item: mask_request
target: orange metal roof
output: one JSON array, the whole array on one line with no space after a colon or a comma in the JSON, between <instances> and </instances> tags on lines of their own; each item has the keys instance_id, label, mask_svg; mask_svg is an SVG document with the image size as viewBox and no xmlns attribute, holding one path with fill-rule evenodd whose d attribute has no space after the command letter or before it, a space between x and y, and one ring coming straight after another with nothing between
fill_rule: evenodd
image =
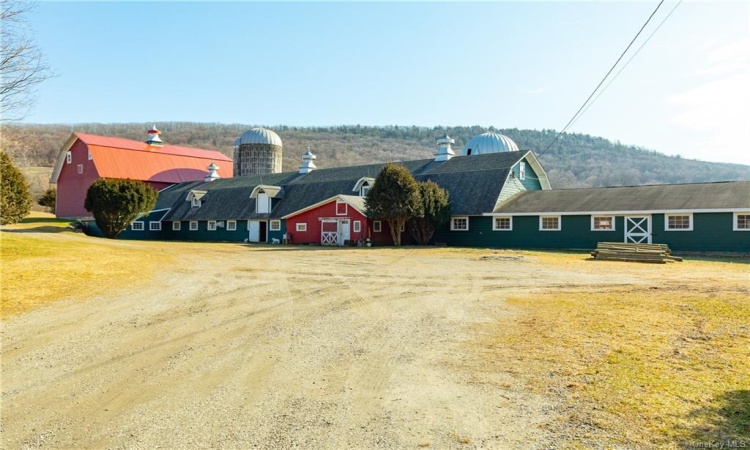
<instances>
[{"instance_id":1,"label":"orange metal roof","mask_svg":"<svg viewBox=\"0 0 750 450\"><path fill-rule=\"evenodd\" d=\"M93 161L100 176L108 178L127 178L137 180L172 183L200 180L206 175L208 165L214 161L219 168L219 175L224 178L232 177L233 173L232 159L217 151L183 147L166 144L162 146L150 146L142 142L120 138L99 136L81 133L74 134L86 144L93 157Z\"/></svg>"}]
</instances>

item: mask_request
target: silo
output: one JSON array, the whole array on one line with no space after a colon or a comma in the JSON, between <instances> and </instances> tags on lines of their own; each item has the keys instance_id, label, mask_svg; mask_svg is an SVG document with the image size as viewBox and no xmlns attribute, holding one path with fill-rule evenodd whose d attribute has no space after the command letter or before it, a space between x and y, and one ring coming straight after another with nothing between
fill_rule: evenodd
<instances>
[{"instance_id":1,"label":"silo","mask_svg":"<svg viewBox=\"0 0 750 450\"><path fill-rule=\"evenodd\" d=\"M273 173L279 173L282 169L282 142L279 136L273 131L261 127L257 127L249 130L242 134L235 142L234 157L234 177Z\"/></svg>"}]
</instances>

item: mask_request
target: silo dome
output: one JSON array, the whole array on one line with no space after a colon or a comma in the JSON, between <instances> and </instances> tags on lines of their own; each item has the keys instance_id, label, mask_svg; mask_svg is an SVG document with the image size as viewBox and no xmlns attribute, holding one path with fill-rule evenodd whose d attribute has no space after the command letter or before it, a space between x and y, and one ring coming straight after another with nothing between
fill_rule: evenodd
<instances>
[{"instance_id":1,"label":"silo dome","mask_svg":"<svg viewBox=\"0 0 750 450\"><path fill-rule=\"evenodd\" d=\"M462 156L504 152L515 151L519 151L517 144L511 139L504 135L492 132L487 132L474 137L464 145L461 154Z\"/></svg>"},{"instance_id":2,"label":"silo dome","mask_svg":"<svg viewBox=\"0 0 750 450\"><path fill-rule=\"evenodd\" d=\"M280 137L273 131L260 127L256 127L247 131L235 140L234 149L234 177L246 176L281 172L282 164L282 142Z\"/></svg>"},{"instance_id":3,"label":"silo dome","mask_svg":"<svg viewBox=\"0 0 750 450\"><path fill-rule=\"evenodd\" d=\"M239 139L239 145L246 144L266 144L282 146L281 138L273 131L260 127L255 127L243 133Z\"/></svg>"}]
</instances>

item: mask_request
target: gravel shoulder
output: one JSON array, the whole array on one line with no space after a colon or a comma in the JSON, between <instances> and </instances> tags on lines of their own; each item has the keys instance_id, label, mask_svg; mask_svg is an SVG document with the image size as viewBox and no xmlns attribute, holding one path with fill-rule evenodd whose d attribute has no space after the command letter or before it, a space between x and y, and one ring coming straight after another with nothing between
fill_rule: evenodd
<instances>
[{"instance_id":1,"label":"gravel shoulder","mask_svg":"<svg viewBox=\"0 0 750 450\"><path fill-rule=\"evenodd\" d=\"M503 301L508 295L532 294L562 286L619 286L642 283L637 277L577 267L549 266L522 252L440 249L337 249L219 244L167 246L176 262L161 268L154 281L82 301L59 302L2 323L2 441L5 448L294 448L553 448L563 444L559 428L563 407L556 398L533 394L512 370L479 376L463 368L481 366L483 356L473 345L478 324L512 319L517 312Z\"/></svg>"}]
</instances>

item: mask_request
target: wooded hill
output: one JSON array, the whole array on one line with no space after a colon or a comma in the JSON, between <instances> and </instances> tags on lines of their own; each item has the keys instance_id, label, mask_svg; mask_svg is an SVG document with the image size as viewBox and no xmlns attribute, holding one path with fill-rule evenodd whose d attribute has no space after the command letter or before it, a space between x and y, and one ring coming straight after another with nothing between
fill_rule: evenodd
<instances>
[{"instance_id":1,"label":"wooded hill","mask_svg":"<svg viewBox=\"0 0 750 450\"><path fill-rule=\"evenodd\" d=\"M750 180L750 166L726 163L712 163L664 155L654 151L588 135L564 133L539 159L548 173L553 188L560 188L744 180ZM327 127L268 126L281 136L284 147L283 171L294 171L300 166L301 156L308 147L317 155L316 165L321 168L382 162L431 158L436 150L435 140L447 133L457 141L453 148L458 154L467 140L488 130L478 126L421 127L411 126L392 126L380 127L348 125ZM16 164L22 167L51 167L61 147L72 131L126 138L143 141L152 123L124 123L120 124L68 124L62 125L20 124L4 124L0 133L0 143ZM162 139L165 143L217 150L231 157L234 140L254 125L180 122L162 122L156 124L162 131ZM490 129L513 138L521 150L532 150L538 155L553 141L557 133L553 130Z\"/></svg>"}]
</instances>

